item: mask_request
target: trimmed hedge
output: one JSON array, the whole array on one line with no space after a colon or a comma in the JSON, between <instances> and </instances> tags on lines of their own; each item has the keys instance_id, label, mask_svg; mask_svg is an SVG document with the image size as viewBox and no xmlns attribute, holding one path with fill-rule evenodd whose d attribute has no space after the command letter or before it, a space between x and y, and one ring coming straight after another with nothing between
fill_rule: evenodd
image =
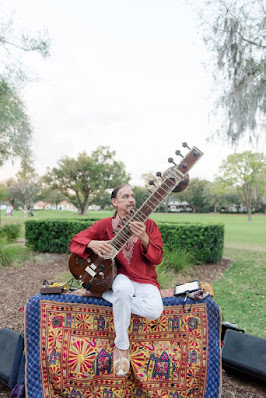
<instances>
[{"instance_id":1,"label":"trimmed hedge","mask_svg":"<svg viewBox=\"0 0 266 398\"><path fill-rule=\"evenodd\" d=\"M180 249L193 253L195 264L216 263L222 259L224 244L224 224L210 224L168 223L158 224L164 242L164 246L171 250Z\"/></svg>"},{"instance_id":2,"label":"trimmed hedge","mask_svg":"<svg viewBox=\"0 0 266 398\"><path fill-rule=\"evenodd\" d=\"M51 219L52 220L46 219L48 220L29 220L25 221L25 232L26 246L30 247L33 250L39 252L64 253L69 253L68 247L73 235L87 228L95 222L95 220L88 221L80 220L73 220Z\"/></svg>"},{"instance_id":3,"label":"trimmed hedge","mask_svg":"<svg viewBox=\"0 0 266 398\"><path fill-rule=\"evenodd\" d=\"M196 264L211 263L218 263L222 258L224 242L224 224L216 224L164 223L157 223L159 228L164 242L164 246L171 250L182 249L192 253ZM69 253L68 247L73 235L87 228L95 222L95 219L69 220L52 220L31 220L25 221L25 231L26 245L35 251L42 252Z\"/></svg>"}]
</instances>

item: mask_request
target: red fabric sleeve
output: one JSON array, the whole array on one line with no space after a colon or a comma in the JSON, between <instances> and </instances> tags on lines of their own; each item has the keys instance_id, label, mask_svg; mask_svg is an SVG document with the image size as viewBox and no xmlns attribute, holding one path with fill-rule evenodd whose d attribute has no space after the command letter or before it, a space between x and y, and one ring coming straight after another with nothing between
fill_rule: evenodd
<instances>
[{"instance_id":1,"label":"red fabric sleeve","mask_svg":"<svg viewBox=\"0 0 266 398\"><path fill-rule=\"evenodd\" d=\"M91 250L87 248L88 243L92 240L109 240L111 235L108 235L108 231L112 232L112 228L108 225L112 225L110 221L108 222L109 219L103 219L96 222L91 226L87 229L82 231L75 235L73 237L70 243L69 248L70 252L75 254L83 258L87 258L91 254Z\"/></svg>"},{"instance_id":2,"label":"red fabric sleeve","mask_svg":"<svg viewBox=\"0 0 266 398\"><path fill-rule=\"evenodd\" d=\"M147 260L156 265L160 264L162 260L163 252L163 243L162 239L161 234L158 227L155 222L149 219L147 223L146 224L146 231L149 237L149 242L148 251L146 252L142 244L141 247L141 253L145 256Z\"/></svg>"}]
</instances>

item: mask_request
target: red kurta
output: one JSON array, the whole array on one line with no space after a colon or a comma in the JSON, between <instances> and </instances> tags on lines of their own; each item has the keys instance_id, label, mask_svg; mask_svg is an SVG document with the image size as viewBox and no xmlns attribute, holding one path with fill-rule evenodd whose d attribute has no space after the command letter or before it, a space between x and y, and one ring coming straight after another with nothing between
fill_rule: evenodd
<instances>
[{"instance_id":1,"label":"red kurta","mask_svg":"<svg viewBox=\"0 0 266 398\"><path fill-rule=\"evenodd\" d=\"M162 260L163 251L162 250L163 244L161 234L157 225L149 218L145 223L146 227L146 231L149 237L149 245L147 253L145 250L140 239L135 236L131 237L127 244L123 248L116 257L116 261L118 268L118 272L127 276L132 280L139 283L149 283L161 288L157 280L157 274L155 270L155 265L159 264ZM83 258L87 258L89 254L87 246L91 240L111 240L115 237L113 231L118 220L114 217L110 217L97 221L89 228L80 232L73 237L70 243L69 248L71 252Z\"/></svg>"}]
</instances>

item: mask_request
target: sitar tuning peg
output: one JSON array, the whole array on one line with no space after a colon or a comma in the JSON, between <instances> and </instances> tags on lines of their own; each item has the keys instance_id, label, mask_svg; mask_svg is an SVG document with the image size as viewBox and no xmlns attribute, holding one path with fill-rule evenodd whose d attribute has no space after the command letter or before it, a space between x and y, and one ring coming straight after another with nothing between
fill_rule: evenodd
<instances>
[{"instance_id":1,"label":"sitar tuning peg","mask_svg":"<svg viewBox=\"0 0 266 398\"><path fill-rule=\"evenodd\" d=\"M149 182L149 185L152 185L156 187L156 185L154 181L154 180L151 179Z\"/></svg>"},{"instance_id":2,"label":"sitar tuning peg","mask_svg":"<svg viewBox=\"0 0 266 398\"><path fill-rule=\"evenodd\" d=\"M162 175L160 171L158 171L157 173L156 171L156 176L162 178Z\"/></svg>"},{"instance_id":3,"label":"sitar tuning peg","mask_svg":"<svg viewBox=\"0 0 266 398\"><path fill-rule=\"evenodd\" d=\"M183 141L182 146L189 149L190 150L191 149L185 141L184 143Z\"/></svg>"},{"instance_id":4,"label":"sitar tuning peg","mask_svg":"<svg viewBox=\"0 0 266 398\"><path fill-rule=\"evenodd\" d=\"M176 164L173 159L172 157L170 158L168 158L168 162L174 164L176 167Z\"/></svg>"},{"instance_id":5,"label":"sitar tuning peg","mask_svg":"<svg viewBox=\"0 0 266 398\"><path fill-rule=\"evenodd\" d=\"M181 156L183 159L183 155L182 155L180 150L176 150L175 153L177 156Z\"/></svg>"},{"instance_id":6,"label":"sitar tuning peg","mask_svg":"<svg viewBox=\"0 0 266 398\"><path fill-rule=\"evenodd\" d=\"M129 221L131 217L130 213L128 213L124 218L123 220L127 222L128 221Z\"/></svg>"}]
</instances>

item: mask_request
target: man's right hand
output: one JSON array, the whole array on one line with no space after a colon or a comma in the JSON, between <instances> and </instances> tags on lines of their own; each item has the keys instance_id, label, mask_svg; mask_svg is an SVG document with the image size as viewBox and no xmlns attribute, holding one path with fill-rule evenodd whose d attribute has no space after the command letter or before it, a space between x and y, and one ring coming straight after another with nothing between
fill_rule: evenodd
<instances>
[{"instance_id":1,"label":"man's right hand","mask_svg":"<svg viewBox=\"0 0 266 398\"><path fill-rule=\"evenodd\" d=\"M101 241L93 240L88 243L87 247L90 249L99 256L102 257L111 256L113 248L112 247L109 242L111 241Z\"/></svg>"}]
</instances>

